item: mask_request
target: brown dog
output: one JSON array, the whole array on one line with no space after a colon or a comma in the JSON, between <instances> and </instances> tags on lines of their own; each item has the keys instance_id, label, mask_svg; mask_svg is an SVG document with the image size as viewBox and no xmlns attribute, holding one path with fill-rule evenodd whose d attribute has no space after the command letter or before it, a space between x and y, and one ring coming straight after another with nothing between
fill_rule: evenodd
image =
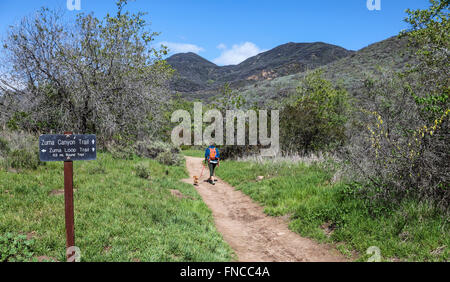
<instances>
[{"instance_id":1,"label":"brown dog","mask_svg":"<svg viewBox=\"0 0 450 282\"><path fill-rule=\"evenodd\" d=\"M193 176L194 180L194 185L196 185L197 187L199 178L198 176Z\"/></svg>"}]
</instances>

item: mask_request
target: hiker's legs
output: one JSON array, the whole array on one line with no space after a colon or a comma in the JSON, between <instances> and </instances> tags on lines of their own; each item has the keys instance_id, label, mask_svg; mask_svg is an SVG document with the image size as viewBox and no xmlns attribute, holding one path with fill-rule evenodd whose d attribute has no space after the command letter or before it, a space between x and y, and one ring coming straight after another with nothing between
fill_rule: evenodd
<instances>
[{"instance_id":1,"label":"hiker's legs","mask_svg":"<svg viewBox=\"0 0 450 282\"><path fill-rule=\"evenodd\" d=\"M216 165L217 164L212 163L208 163L209 168L210 172L210 175L209 180L213 181L214 172Z\"/></svg>"}]
</instances>

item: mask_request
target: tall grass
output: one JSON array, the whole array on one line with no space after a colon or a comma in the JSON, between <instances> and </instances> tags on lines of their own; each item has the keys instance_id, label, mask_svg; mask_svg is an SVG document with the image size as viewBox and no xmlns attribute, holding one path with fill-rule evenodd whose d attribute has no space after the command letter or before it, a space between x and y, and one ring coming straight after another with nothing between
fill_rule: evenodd
<instances>
[{"instance_id":1,"label":"tall grass","mask_svg":"<svg viewBox=\"0 0 450 282\"><path fill-rule=\"evenodd\" d=\"M183 150L182 153L184 156L188 156L195 157L204 158L205 154L203 150L187 149L185 150Z\"/></svg>"},{"instance_id":2,"label":"tall grass","mask_svg":"<svg viewBox=\"0 0 450 282\"><path fill-rule=\"evenodd\" d=\"M74 162L74 193L76 246L81 249L81 261L231 261L232 252L215 228L211 213L192 186L179 181L187 176L184 166L164 166L155 161L135 157L130 160L116 160L110 154L100 153L96 162ZM0 234L33 234L34 243L32 249L34 257L45 256L61 261L65 261L64 201L64 197L57 191L63 189L63 163L49 163L44 167L40 167L36 170L26 170L19 173L0 171ZM134 170L140 165L147 167L151 174L149 179L139 177ZM172 195L170 190L178 190L187 197L179 198Z\"/></svg>"},{"instance_id":3,"label":"tall grass","mask_svg":"<svg viewBox=\"0 0 450 282\"><path fill-rule=\"evenodd\" d=\"M380 247L382 259L386 261L449 261L450 234L449 217L428 204L411 201L405 201L396 206L372 200L370 195L361 194L362 189L356 185L351 186L342 182L333 183L333 170L325 169L319 164L307 165L303 163L283 162L259 162L225 161L217 171L217 175L264 206L265 212L272 216L288 216L290 220L290 229L304 236L310 237L322 242L335 243L340 251L361 261L366 261L369 256L365 252L370 246ZM259 176L264 176L261 181Z\"/></svg>"}]
</instances>

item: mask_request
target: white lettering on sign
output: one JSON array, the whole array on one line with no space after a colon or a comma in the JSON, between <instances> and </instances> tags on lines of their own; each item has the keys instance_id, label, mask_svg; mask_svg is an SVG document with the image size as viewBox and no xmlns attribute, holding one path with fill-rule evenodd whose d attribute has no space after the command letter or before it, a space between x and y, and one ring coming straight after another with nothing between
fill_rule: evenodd
<instances>
[{"instance_id":1,"label":"white lettering on sign","mask_svg":"<svg viewBox=\"0 0 450 282\"><path fill-rule=\"evenodd\" d=\"M50 140L42 140L41 145L42 146L54 146L55 144L55 142Z\"/></svg>"},{"instance_id":2,"label":"white lettering on sign","mask_svg":"<svg viewBox=\"0 0 450 282\"><path fill-rule=\"evenodd\" d=\"M96 139L95 135L69 135L57 134L55 135L41 135L39 138L39 153L41 161L63 161L94 160L96 159L96 146L95 148Z\"/></svg>"},{"instance_id":3,"label":"white lettering on sign","mask_svg":"<svg viewBox=\"0 0 450 282\"><path fill-rule=\"evenodd\" d=\"M58 140L58 145L67 146L71 146L75 145L75 140Z\"/></svg>"}]
</instances>

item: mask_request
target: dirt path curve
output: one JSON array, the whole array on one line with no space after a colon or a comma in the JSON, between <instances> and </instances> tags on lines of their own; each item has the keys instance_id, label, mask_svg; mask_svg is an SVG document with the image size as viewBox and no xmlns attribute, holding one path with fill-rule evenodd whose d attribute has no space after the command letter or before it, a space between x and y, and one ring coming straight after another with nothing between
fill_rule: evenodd
<instances>
[{"instance_id":1,"label":"dirt path curve","mask_svg":"<svg viewBox=\"0 0 450 282\"><path fill-rule=\"evenodd\" d=\"M196 187L203 200L212 211L216 227L226 241L236 253L239 261L246 262L287 262L310 261L345 261L345 259L338 251L327 245L319 244L309 239L304 238L289 230L286 222L280 218L272 217L265 215L262 208L249 197L221 180L219 180L214 186L205 182L208 172L206 167L203 176ZM202 165L202 158L186 157L186 164L191 178L182 181L192 184L194 175L200 176Z\"/></svg>"}]
</instances>

